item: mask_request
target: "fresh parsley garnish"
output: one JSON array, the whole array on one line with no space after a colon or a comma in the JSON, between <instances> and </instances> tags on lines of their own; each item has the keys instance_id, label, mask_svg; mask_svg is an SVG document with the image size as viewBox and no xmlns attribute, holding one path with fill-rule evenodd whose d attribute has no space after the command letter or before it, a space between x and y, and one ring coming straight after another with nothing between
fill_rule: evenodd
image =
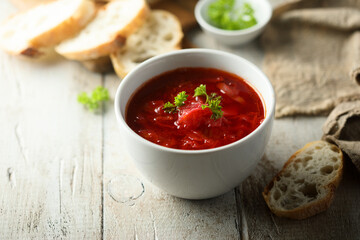
<instances>
[{"instance_id":1,"label":"fresh parsley garnish","mask_svg":"<svg viewBox=\"0 0 360 240\"><path fill-rule=\"evenodd\" d=\"M207 97L206 98L205 104L201 106L203 110L207 108L208 108L212 111L212 115L211 118L215 120L221 118L223 114L221 103L221 96L219 96L215 93L211 93L210 95L207 94L206 89L206 85L202 84L200 84L194 91L194 97L203 96ZM164 104L163 109L165 112L169 113L173 113L177 112L179 107L184 105L186 100L188 96L185 91L181 91L174 99L174 103L168 102Z\"/></svg>"},{"instance_id":2,"label":"fresh parsley garnish","mask_svg":"<svg viewBox=\"0 0 360 240\"><path fill-rule=\"evenodd\" d=\"M186 101L188 96L185 91L183 91L179 93L178 94L174 99L174 104L169 102L165 103L163 107L163 110L168 113L176 113L174 112L178 111L178 107L182 106L186 103L183 103Z\"/></svg>"},{"instance_id":3,"label":"fresh parsley garnish","mask_svg":"<svg viewBox=\"0 0 360 240\"><path fill-rule=\"evenodd\" d=\"M195 89L194 92L194 97L205 95L207 96L206 89L206 85L200 84L200 86Z\"/></svg>"},{"instance_id":4,"label":"fresh parsley garnish","mask_svg":"<svg viewBox=\"0 0 360 240\"><path fill-rule=\"evenodd\" d=\"M207 105L202 105L202 109L209 108L212 112L212 114L211 118L215 120L221 118L223 114L222 107L220 104L221 102L221 96L217 96L216 98L212 99L210 99L207 103Z\"/></svg>"},{"instance_id":5,"label":"fresh parsley garnish","mask_svg":"<svg viewBox=\"0 0 360 240\"><path fill-rule=\"evenodd\" d=\"M184 103L187 99L188 95L187 96L185 91L183 91L179 93L174 99L175 106L179 107L184 105Z\"/></svg>"},{"instance_id":6,"label":"fresh parsley garnish","mask_svg":"<svg viewBox=\"0 0 360 240\"><path fill-rule=\"evenodd\" d=\"M164 104L163 109L165 112L170 113L175 113L177 110L176 106L173 104L169 102L168 102Z\"/></svg>"},{"instance_id":7,"label":"fresh parsley garnish","mask_svg":"<svg viewBox=\"0 0 360 240\"><path fill-rule=\"evenodd\" d=\"M98 109L101 105L101 103L109 100L109 94L107 89L101 86L99 86L93 90L90 96L85 92L83 92L79 94L77 99L79 103L81 103L88 109L93 112Z\"/></svg>"},{"instance_id":8,"label":"fresh parsley garnish","mask_svg":"<svg viewBox=\"0 0 360 240\"><path fill-rule=\"evenodd\" d=\"M212 111L212 115L211 118L215 120L221 118L223 114L221 103L221 96L219 96L215 93L211 93L210 96L207 94L206 89L206 85L201 84L200 86L195 89L194 93L194 97L201 96L205 96L206 98L206 102L202 106L203 111L204 109L208 108Z\"/></svg>"}]
</instances>

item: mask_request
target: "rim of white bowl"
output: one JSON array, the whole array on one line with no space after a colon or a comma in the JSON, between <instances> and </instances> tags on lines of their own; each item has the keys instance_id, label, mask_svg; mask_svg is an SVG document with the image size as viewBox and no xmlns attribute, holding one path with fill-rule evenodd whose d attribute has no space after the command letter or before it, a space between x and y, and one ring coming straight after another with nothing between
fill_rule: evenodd
<instances>
[{"instance_id":1,"label":"rim of white bowl","mask_svg":"<svg viewBox=\"0 0 360 240\"><path fill-rule=\"evenodd\" d=\"M196 5L195 8L195 17L197 21L201 26L207 30L215 33L221 35L231 36L242 35L257 31L263 27L268 23L272 16L272 8L268 0L262 0L264 3L265 8L269 11L270 14L269 14L268 18L264 20L264 21L253 26L245 29L237 30L226 30L218 28L212 25L206 21L203 17L201 13L201 11L205 4L211 1L216 1L214 0L199 0Z\"/></svg>"},{"instance_id":2,"label":"rim of white bowl","mask_svg":"<svg viewBox=\"0 0 360 240\"><path fill-rule=\"evenodd\" d=\"M116 118L119 123L125 126L124 128L128 133L132 135L140 141L145 144L160 150L168 152L186 154L201 154L220 151L224 149L230 148L236 145L240 144L250 138L253 138L271 119L274 115L276 102L274 89L270 81L267 77L259 68L249 61L237 55L230 53L218 50L208 49L195 48L191 49L186 49L178 50L174 51L153 57L145 61L140 64L125 77L120 83L117 89L114 101L115 101L114 106ZM132 130L128 125L125 120L125 116L122 115L120 109L120 94L126 90L124 87L126 82L131 81L132 76L138 71L141 71L141 69L146 67L154 62L170 56L177 55L188 54L191 53L215 54L220 56L224 56L238 59L236 60L242 62L254 71L261 76L270 91L270 96L273 100L270 106L265 103L265 99L263 99L265 107L266 111L266 115L264 121L254 130L246 136L234 142L221 146L213 148L208 149L194 150L187 150L171 148L162 146L152 142L142 137ZM182 66L174 66L174 68L169 69L165 71L170 71L178 68ZM262 99L261 92L253 86L260 95ZM156 76L153 76L147 80L149 80ZM136 88L137 90L141 85ZM128 101L132 98L130 97Z\"/></svg>"}]
</instances>

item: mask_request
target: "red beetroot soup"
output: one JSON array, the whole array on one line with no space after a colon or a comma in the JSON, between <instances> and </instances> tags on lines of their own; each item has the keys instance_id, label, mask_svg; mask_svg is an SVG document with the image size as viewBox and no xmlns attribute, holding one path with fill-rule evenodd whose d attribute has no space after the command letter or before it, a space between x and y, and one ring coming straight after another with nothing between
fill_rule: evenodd
<instances>
[{"instance_id":1,"label":"red beetroot soup","mask_svg":"<svg viewBox=\"0 0 360 240\"><path fill-rule=\"evenodd\" d=\"M193 150L208 149L222 146L236 141L248 135L261 124L265 117L264 105L257 91L240 77L233 74L216 69L208 68L180 68L162 74L151 79L139 88L129 101L126 113L126 121L132 130L144 138L152 142L169 148ZM207 95L216 97L221 96L220 103L222 114L215 116L209 107L201 107L211 105L206 100L206 95L194 96L194 90L202 84L205 85ZM179 106L171 112L164 110L164 104L168 102L174 104L174 98L182 91L186 91L187 99Z\"/></svg>"}]
</instances>

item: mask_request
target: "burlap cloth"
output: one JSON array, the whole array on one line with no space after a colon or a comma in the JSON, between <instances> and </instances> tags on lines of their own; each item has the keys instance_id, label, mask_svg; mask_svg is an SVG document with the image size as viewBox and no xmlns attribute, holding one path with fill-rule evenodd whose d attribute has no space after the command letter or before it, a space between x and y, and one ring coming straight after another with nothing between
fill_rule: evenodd
<instances>
[{"instance_id":1,"label":"burlap cloth","mask_svg":"<svg viewBox=\"0 0 360 240\"><path fill-rule=\"evenodd\" d=\"M274 85L277 99L276 117L280 117L300 114L313 115L328 114L339 102L360 99L360 52L360 0L303 0L289 2L274 10L273 18L262 36L261 42L265 51L264 70Z\"/></svg>"},{"instance_id":2,"label":"burlap cloth","mask_svg":"<svg viewBox=\"0 0 360 240\"><path fill-rule=\"evenodd\" d=\"M354 164L360 173L360 101L354 101L352 102L345 102L338 105L330 114L328 118L323 127L323 140L333 143L337 145L347 154Z\"/></svg>"}]
</instances>

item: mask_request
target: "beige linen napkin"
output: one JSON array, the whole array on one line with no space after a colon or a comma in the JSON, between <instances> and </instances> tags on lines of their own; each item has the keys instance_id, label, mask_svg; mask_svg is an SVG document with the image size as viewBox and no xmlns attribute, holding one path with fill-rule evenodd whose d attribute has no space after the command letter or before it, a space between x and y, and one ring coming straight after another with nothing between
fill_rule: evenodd
<instances>
[{"instance_id":1,"label":"beige linen napkin","mask_svg":"<svg viewBox=\"0 0 360 240\"><path fill-rule=\"evenodd\" d=\"M360 101L354 101L352 102L345 102L338 105L330 114L328 118L323 127L323 140L328 141L337 145L347 154L354 164L360 173Z\"/></svg>"},{"instance_id":2,"label":"beige linen napkin","mask_svg":"<svg viewBox=\"0 0 360 240\"><path fill-rule=\"evenodd\" d=\"M276 117L281 117L300 114L312 115L327 114L340 102L356 99L360 99L360 74L360 0L322 0L305 0L301 1L293 1L285 4L274 10L274 16L263 35L261 41L265 51L264 70L274 85L277 98Z\"/></svg>"}]
</instances>

